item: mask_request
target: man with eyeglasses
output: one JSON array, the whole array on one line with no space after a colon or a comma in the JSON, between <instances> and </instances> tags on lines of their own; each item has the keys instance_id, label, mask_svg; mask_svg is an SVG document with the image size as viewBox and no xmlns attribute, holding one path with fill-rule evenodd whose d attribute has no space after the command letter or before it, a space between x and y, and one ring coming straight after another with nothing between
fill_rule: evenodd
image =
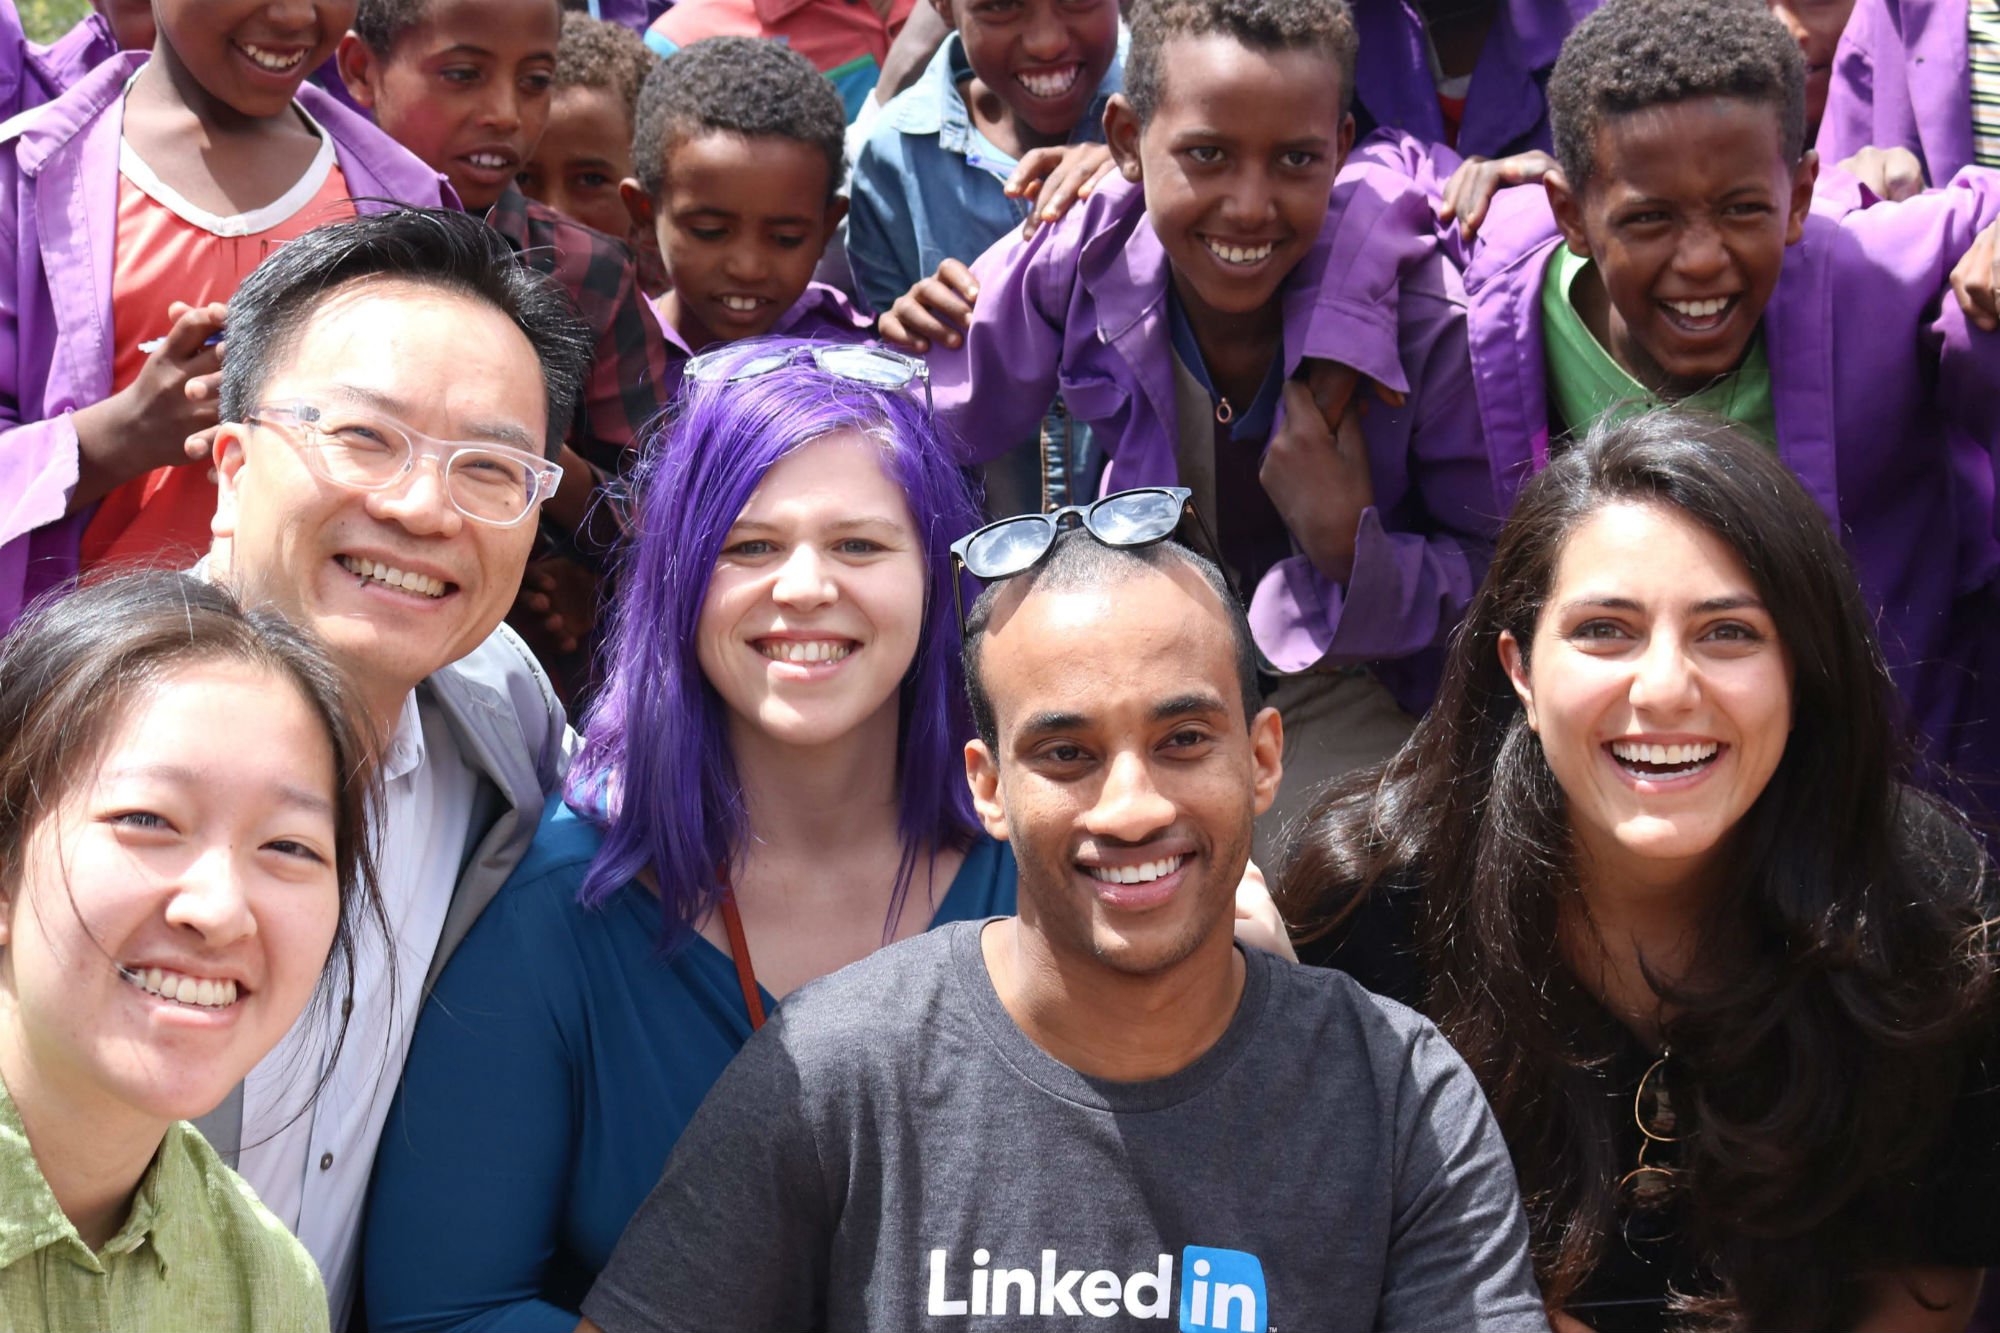
<instances>
[{"instance_id":1,"label":"man with eyeglasses","mask_svg":"<svg viewBox=\"0 0 2000 1333\"><path fill-rule=\"evenodd\" d=\"M609 1331L1173 1327L1188 1330L1547 1329L1527 1252L1528 1232L1506 1147L1471 1072L1427 1020L1331 971L1314 971L1232 943L1233 891L1281 777L1282 722L1261 700L1249 625L1215 564L1165 539L1181 521L1188 492L1157 489L1110 497L1087 509L996 524L958 545L960 560L992 581L967 616L966 673L978 738L966 747L968 777L985 830L1012 845L1019 869L1019 916L941 927L794 992L715 1084L583 1305L585 1325Z\"/></svg>"},{"instance_id":2,"label":"man with eyeglasses","mask_svg":"<svg viewBox=\"0 0 2000 1333\"><path fill-rule=\"evenodd\" d=\"M427 983L526 850L546 799L560 787L568 729L549 682L519 639L503 626L535 538L537 512L561 475L555 464L590 354L587 334L559 291L521 266L499 236L464 214L412 210L368 216L320 228L284 245L248 277L232 300L216 452L220 495L206 572L312 629L356 679L381 737L383 797L373 834L387 923L363 922L352 967L351 1001L311 1006L289 1036L200 1127L311 1250L325 1277L335 1328L347 1327L366 1183Z\"/></svg>"}]
</instances>

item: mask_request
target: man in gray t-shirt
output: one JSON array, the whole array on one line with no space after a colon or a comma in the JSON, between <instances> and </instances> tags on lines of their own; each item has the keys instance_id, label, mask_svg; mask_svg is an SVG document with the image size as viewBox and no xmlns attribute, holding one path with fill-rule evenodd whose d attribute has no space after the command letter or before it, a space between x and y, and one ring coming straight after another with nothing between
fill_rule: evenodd
<instances>
[{"instance_id":1,"label":"man in gray t-shirt","mask_svg":"<svg viewBox=\"0 0 2000 1333\"><path fill-rule=\"evenodd\" d=\"M713 1088L583 1306L587 1322L611 1331L1040 1328L1255 1331L1547 1329L1527 1254L1527 1229L1504 1142L1471 1073L1428 1021L1332 972L1304 969L1232 943L1233 902L1257 815L1280 781L1281 722L1260 704L1248 626L1214 566L1171 544L1116 549L1072 528L1027 572L990 586L969 617L967 668L980 739L967 748L968 777L986 830L1012 844L1020 869L1019 917L951 926L895 946L793 994Z\"/></svg>"}]
</instances>

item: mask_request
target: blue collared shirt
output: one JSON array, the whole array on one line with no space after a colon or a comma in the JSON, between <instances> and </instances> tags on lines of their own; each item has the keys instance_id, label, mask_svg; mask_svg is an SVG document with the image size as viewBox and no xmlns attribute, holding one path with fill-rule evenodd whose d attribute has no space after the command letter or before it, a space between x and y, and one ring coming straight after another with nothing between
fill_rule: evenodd
<instances>
[{"instance_id":1,"label":"blue collared shirt","mask_svg":"<svg viewBox=\"0 0 2000 1333\"><path fill-rule=\"evenodd\" d=\"M1018 162L987 139L973 123L959 86L972 74L958 33L950 33L919 79L885 106L855 161L850 188L847 251L860 296L879 313L949 256L969 263L1025 220L1032 202L1005 196L1002 187ZM1104 106L1121 89L1128 35L1121 24L1118 50L1089 108L1072 133L1071 143L1102 142Z\"/></svg>"}]
</instances>

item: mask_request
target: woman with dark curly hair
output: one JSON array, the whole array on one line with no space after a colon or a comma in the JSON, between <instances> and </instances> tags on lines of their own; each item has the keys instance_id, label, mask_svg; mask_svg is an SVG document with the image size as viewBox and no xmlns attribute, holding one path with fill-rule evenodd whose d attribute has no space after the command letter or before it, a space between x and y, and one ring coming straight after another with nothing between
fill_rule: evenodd
<instances>
[{"instance_id":1,"label":"woman with dark curly hair","mask_svg":"<svg viewBox=\"0 0 2000 1333\"><path fill-rule=\"evenodd\" d=\"M1660 411L1599 432L1559 457L1524 489L1452 652L1438 701L1397 757L1325 790L1294 842L1281 878L1313 954L1430 1013L1483 1081L1513 1152L1536 1240L1538 1275L1558 1329L1962 1329L1984 1268L2000 1260L1994 1197L2000 1100L1988 1062L1994 986L1984 849L1955 812L1904 784L1895 695L1846 556L1807 493L1769 451L1721 420Z\"/></svg>"}]
</instances>

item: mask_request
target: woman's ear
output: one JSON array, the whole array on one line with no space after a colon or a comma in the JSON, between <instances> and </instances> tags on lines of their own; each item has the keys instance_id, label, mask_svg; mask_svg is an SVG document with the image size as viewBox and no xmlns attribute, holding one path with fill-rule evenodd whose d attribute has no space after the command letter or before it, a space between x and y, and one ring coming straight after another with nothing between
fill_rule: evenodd
<instances>
[{"instance_id":1,"label":"woman's ear","mask_svg":"<svg viewBox=\"0 0 2000 1333\"><path fill-rule=\"evenodd\" d=\"M1497 647L1502 666L1523 706L1530 729L1538 732L1535 704L1526 655L1519 642L1511 631L1501 631Z\"/></svg>"},{"instance_id":2,"label":"woman's ear","mask_svg":"<svg viewBox=\"0 0 2000 1333\"><path fill-rule=\"evenodd\" d=\"M1104 113L1105 140L1124 179L1135 183L1143 179L1139 147L1142 125L1135 110L1122 93L1110 97Z\"/></svg>"}]
</instances>

